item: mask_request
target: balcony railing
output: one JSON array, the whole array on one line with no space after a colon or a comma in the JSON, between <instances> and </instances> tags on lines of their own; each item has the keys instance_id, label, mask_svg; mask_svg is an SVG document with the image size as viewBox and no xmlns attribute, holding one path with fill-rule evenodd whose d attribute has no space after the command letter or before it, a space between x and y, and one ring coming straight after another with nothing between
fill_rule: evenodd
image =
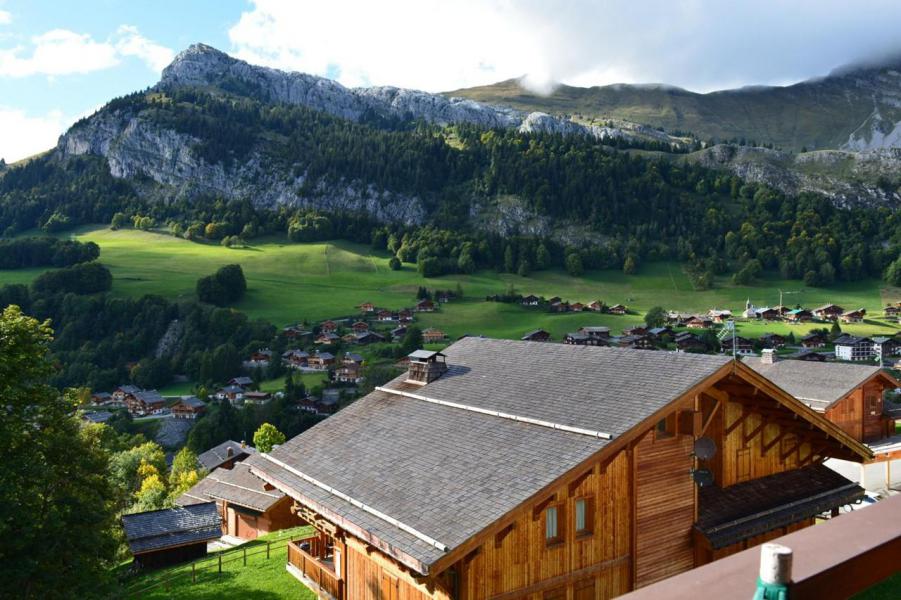
<instances>
[{"instance_id":1,"label":"balcony railing","mask_svg":"<svg viewBox=\"0 0 901 600\"><path fill-rule=\"evenodd\" d=\"M319 536L311 537L293 541L288 544L288 562L302 573L322 590L337 600L343 600L343 582L335 571L333 556L329 555L327 546Z\"/></svg>"}]
</instances>

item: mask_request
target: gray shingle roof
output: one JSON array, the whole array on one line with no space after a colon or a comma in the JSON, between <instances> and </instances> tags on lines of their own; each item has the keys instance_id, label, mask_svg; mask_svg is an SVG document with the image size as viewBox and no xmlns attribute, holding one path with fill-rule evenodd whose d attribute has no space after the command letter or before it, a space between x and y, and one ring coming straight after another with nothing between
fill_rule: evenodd
<instances>
[{"instance_id":1,"label":"gray shingle roof","mask_svg":"<svg viewBox=\"0 0 901 600\"><path fill-rule=\"evenodd\" d=\"M743 362L787 392L815 410L822 412L841 399L866 380L880 371L880 367L876 366L794 360L778 360L771 364L763 363L759 357L746 357Z\"/></svg>"},{"instance_id":2,"label":"gray shingle roof","mask_svg":"<svg viewBox=\"0 0 901 600\"><path fill-rule=\"evenodd\" d=\"M445 349L449 372L425 386L404 384L406 373L388 384L392 391L375 391L271 452L269 456L291 468L286 468L260 455L247 459L253 472L268 475L290 492L367 531L427 566L444 555L443 551L388 521L347 501L348 496L453 549L610 443L605 439L444 405L401 395L406 393L573 427L622 434L731 361L727 357L550 344L469 337ZM298 472L341 493L332 493L303 478Z\"/></svg>"},{"instance_id":3,"label":"gray shingle roof","mask_svg":"<svg viewBox=\"0 0 901 600\"><path fill-rule=\"evenodd\" d=\"M182 506L191 505L212 500L224 500L230 503L261 512L265 512L275 504L285 497L284 493L278 490L267 490L265 482L252 474L248 466L243 463L238 463L231 469L216 469L175 500L176 504Z\"/></svg>"},{"instance_id":4,"label":"gray shingle roof","mask_svg":"<svg viewBox=\"0 0 901 600\"><path fill-rule=\"evenodd\" d=\"M221 535L221 523L215 502L209 502L188 506L124 515L122 521L129 548L133 555L188 544L218 539Z\"/></svg>"},{"instance_id":5,"label":"gray shingle roof","mask_svg":"<svg viewBox=\"0 0 901 600\"><path fill-rule=\"evenodd\" d=\"M198 456L198 460L205 470L211 471L224 463L234 457L251 454L256 452L254 448L246 445L242 446L241 443L232 440L228 440L202 453ZM228 456L228 449L232 448L232 456Z\"/></svg>"}]
</instances>

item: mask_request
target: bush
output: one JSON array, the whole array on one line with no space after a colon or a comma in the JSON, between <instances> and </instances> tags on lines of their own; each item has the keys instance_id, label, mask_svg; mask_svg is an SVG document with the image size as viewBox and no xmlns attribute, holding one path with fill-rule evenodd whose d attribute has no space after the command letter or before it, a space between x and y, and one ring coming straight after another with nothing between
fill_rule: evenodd
<instances>
[{"instance_id":1,"label":"bush","mask_svg":"<svg viewBox=\"0 0 901 600\"><path fill-rule=\"evenodd\" d=\"M196 288L196 292L200 301L219 306L223 306L241 299L246 291L246 280L240 265L233 264L224 266L218 270L215 274L199 279Z\"/></svg>"},{"instance_id":2,"label":"bush","mask_svg":"<svg viewBox=\"0 0 901 600\"><path fill-rule=\"evenodd\" d=\"M399 271L402 266L400 259L393 255L389 261L389 268L394 271Z\"/></svg>"},{"instance_id":3,"label":"bush","mask_svg":"<svg viewBox=\"0 0 901 600\"><path fill-rule=\"evenodd\" d=\"M90 294L107 291L111 288L112 276L107 268L97 262L91 262L76 265L45 273L36 278L32 284L33 289L40 293L48 293L69 292L77 294Z\"/></svg>"}]
</instances>

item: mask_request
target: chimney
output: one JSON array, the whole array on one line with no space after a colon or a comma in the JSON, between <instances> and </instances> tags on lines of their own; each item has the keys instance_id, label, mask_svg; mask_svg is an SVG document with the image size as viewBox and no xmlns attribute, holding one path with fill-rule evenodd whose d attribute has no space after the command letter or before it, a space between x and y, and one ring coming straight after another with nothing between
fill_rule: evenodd
<instances>
[{"instance_id":1,"label":"chimney","mask_svg":"<svg viewBox=\"0 0 901 600\"><path fill-rule=\"evenodd\" d=\"M446 356L439 352L422 350L417 350L409 355L409 365L407 382L420 385L428 384L437 379L447 371L447 366L445 360Z\"/></svg>"},{"instance_id":2,"label":"chimney","mask_svg":"<svg viewBox=\"0 0 901 600\"><path fill-rule=\"evenodd\" d=\"M761 364L774 364L778 360L774 349L763 349L761 353Z\"/></svg>"},{"instance_id":3,"label":"chimney","mask_svg":"<svg viewBox=\"0 0 901 600\"><path fill-rule=\"evenodd\" d=\"M234 452L232 447L230 445L226 450L226 457L229 458L233 457Z\"/></svg>"}]
</instances>

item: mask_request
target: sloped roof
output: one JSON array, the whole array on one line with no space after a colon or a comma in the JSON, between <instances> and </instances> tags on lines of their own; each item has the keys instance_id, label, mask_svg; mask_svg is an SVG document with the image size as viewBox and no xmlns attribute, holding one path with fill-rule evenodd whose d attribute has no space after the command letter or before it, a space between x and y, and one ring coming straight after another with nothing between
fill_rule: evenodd
<instances>
[{"instance_id":1,"label":"sloped roof","mask_svg":"<svg viewBox=\"0 0 901 600\"><path fill-rule=\"evenodd\" d=\"M382 541L413 559L420 571L498 519L621 435L731 362L724 356L692 355L468 337L446 348L449 372L427 385L404 384L405 374L265 455L247 458L251 470L354 533L355 528ZM517 415L518 419L490 413Z\"/></svg>"},{"instance_id":2,"label":"sloped roof","mask_svg":"<svg viewBox=\"0 0 901 600\"><path fill-rule=\"evenodd\" d=\"M221 534L220 518L214 501L188 506L124 515L122 520L127 542L133 555L194 543L204 542L219 538Z\"/></svg>"},{"instance_id":3,"label":"sloped roof","mask_svg":"<svg viewBox=\"0 0 901 600\"><path fill-rule=\"evenodd\" d=\"M242 446L239 442L228 440L202 453L198 456L198 460L203 467L209 471L213 470L232 458L242 455L248 455L256 452L254 448L246 445ZM232 456L228 456L228 448L232 449Z\"/></svg>"},{"instance_id":4,"label":"sloped roof","mask_svg":"<svg viewBox=\"0 0 901 600\"><path fill-rule=\"evenodd\" d=\"M261 512L265 512L286 496L279 490L266 489L266 483L251 473L249 467L244 463L236 463L232 469L215 469L205 477L175 500L176 504L182 506L191 505L212 500L224 500L230 503Z\"/></svg>"},{"instance_id":5,"label":"sloped roof","mask_svg":"<svg viewBox=\"0 0 901 600\"><path fill-rule=\"evenodd\" d=\"M202 408L206 406L204 402L195 396L181 396L178 403L180 403L193 408Z\"/></svg>"},{"instance_id":6,"label":"sloped roof","mask_svg":"<svg viewBox=\"0 0 901 600\"><path fill-rule=\"evenodd\" d=\"M769 379L774 383L815 410L822 412L841 399L861 384L881 371L877 366L842 363L832 363L797 360L778 360L771 364L764 363L759 357L747 357L743 359L746 364Z\"/></svg>"}]
</instances>

